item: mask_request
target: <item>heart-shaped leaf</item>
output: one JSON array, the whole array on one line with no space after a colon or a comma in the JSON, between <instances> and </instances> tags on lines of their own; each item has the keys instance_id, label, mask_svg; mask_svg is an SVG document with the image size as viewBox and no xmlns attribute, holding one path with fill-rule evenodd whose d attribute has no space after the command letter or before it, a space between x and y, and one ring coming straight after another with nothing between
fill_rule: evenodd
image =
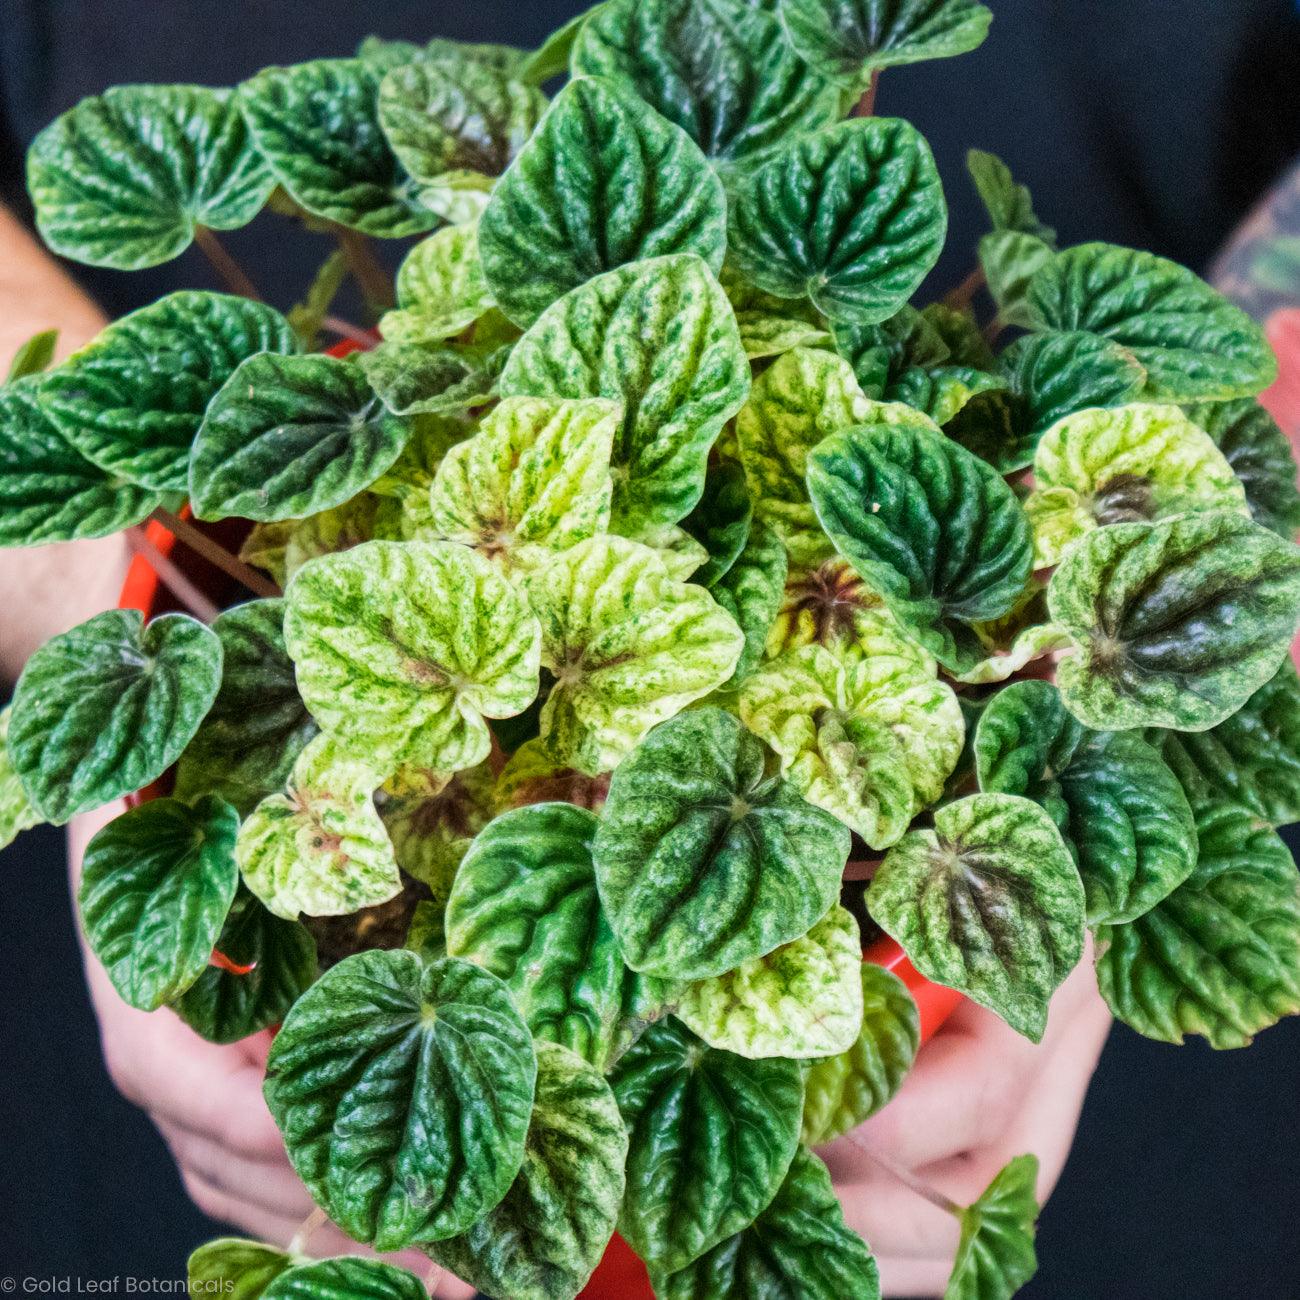
<instances>
[{"instance_id":1,"label":"heart-shaped leaf","mask_svg":"<svg viewBox=\"0 0 1300 1300\"><path fill-rule=\"evenodd\" d=\"M381 322L381 331L388 341L441 343L460 334L494 307L494 301L484 277L478 251L477 224L471 223L446 227L417 244L406 257L397 273L398 310L386 313Z\"/></svg>"},{"instance_id":2,"label":"heart-shaped leaf","mask_svg":"<svg viewBox=\"0 0 1300 1300\"><path fill-rule=\"evenodd\" d=\"M0 709L0 848L5 848L20 832L40 824L42 819L30 802L9 756L7 742L11 708Z\"/></svg>"},{"instance_id":3,"label":"heart-shaped leaf","mask_svg":"<svg viewBox=\"0 0 1300 1300\"><path fill-rule=\"evenodd\" d=\"M495 298L508 316L525 327L533 322L551 302L597 275L624 265L668 254L694 253L718 272L726 246L726 200L721 183L691 137L642 102L601 78L582 78L567 84L494 192L482 216L480 239L484 269Z\"/></svg>"},{"instance_id":4,"label":"heart-shaped leaf","mask_svg":"<svg viewBox=\"0 0 1300 1300\"><path fill-rule=\"evenodd\" d=\"M441 415L454 414L485 405L495 393L504 356L495 351L484 353L424 342L388 341L361 355L358 363L374 390L394 415Z\"/></svg>"},{"instance_id":5,"label":"heart-shaped leaf","mask_svg":"<svg viewBox=\"0 0 1300 1300\"><path fill-rule=\"evenodd\" d=\"M188 1258L187 1277L191 1294L221 1294L235 1300L260 1300L266 1289L278 1276L296 1263L294 1257L276 1247L259 1242L235 1238L219 1238L197 1248Z\"/></svg>"},{"instance_id":6,"label":"heart-shaped leaf","mask_svg":"<svg viewBox=\"0 0 1300 1300\"><path fill-rule=\"evenodd\" d=\"M973 0L779 0L780 15L795 51L818 72L853 88L864 88L872 74L886 67L955 56L971 51L983 43L993 16L988 7Z\"/></svg>"},{"instance_id":7,"label":"heart-shaped leaf","mask_svg":"<svg viewBox=\"0 0 1300 1300\"><path fill-rule=\"evenodd\" d=\"M1009 1300L1036 1274L1037 1262L1034 1244L1038 1208L1035 1189L1039 1166L1035 1155L1021 1155L1006 1164L973 1205L960 1210L961 1235L954 1266L942 1300Z\"/></svg>"},{"instance_id":8,"label":"heart-shaped leaf","mask_svg":"<svg viewBox=\"0 0 1300 1300\"><path fill-rule=\"evenodd\" d=\"M709 558L693 575L693 582L711 588L734 564L744 549L752 527L753 505L741 467L730 461L720 461L707 472L703 497L683 526L709 552Z\"/></svg>"},{"instance_id":9,"label":"heart-shaped leaf","mask_svg":"<svg viewBox=\"0 0 1300 1300\"><path fill-rule=\"evenodd\" d=\"M760 288L781 297L807 296L828 318L869 324L886 319L907 302L938 259L947 229L947 213L938 172L928 145L916 130L901 119L861 118L792 138L754 167L735 173L730 182L729 252L739 272Z\"/></svg>"},{"instance_id":10,"label":"heart-shaped leaf","mask_svg":"<svg viewBox=\"0 0 1300 1300\"><path fill-rule=\"evenodd\" d=\"M597 537L573 546L528 580L528 598L542 628L542 662L557 678L541 713L541 733L554 757L593 775L616 767L651 728L726 681L732 675L743 645L743 635L732 618L700 587L674 579L653 550L618 537Z\"/></svg>"},{"instance_id":11,"label":"heart-shaped leaf","mask_svg":"<svg viewBox=\"0 0 1300 1300\"><path fill-rule=\"evenodd\" d=\"M1035 274L1027 294L1036 328L1066 331L1089 330L1127 347L1148 372L1147 398L1182 401L1226 399L1256 394L1276 378L1276 361L1262 330L1245 314L1185 268L1152 254L1094 242L1058 253Z\"/></svg>"},{"instance_id":12,"label":"heart-shaped leaf","mask_svg":"<svg viewBox=\"0 0 1300 1300\"><path fill-rule=\"evenodd\" d=\"M801 1065L785 1059L750 1060L706 1046L675 1020L652 1026L622 1058L611 1080L629 1137L626 1192L619 1223L620 1232L657 1274L683 1268L722 1241L747 1227L773 1199L796 1153L803 1088Z\"/></svg>"},{"instance_id":13,"label":"heart-shaped leaf","mask_svg":"<svg viewBox=\"0 0 1300 1300\"><path fill-rule=\"evenodd\" d=\"M1039 442L1034 459L1034 490L1024 505L1035 530L1036 566L1055 566L1071 543L1095 527L1125 522L1150 521L1196 511L1247 511L1244 489L1212 440L1176 407L1145 405L1124 406L1114 410L1082 410L1056 423Z\"/></svg>"},{"instance_id":14,"label":"heart-shaped leaf","mask_svg":"<svg viewBox=\"0 0 1300 1300\"><path fill-rule=\"evenodd\" d=\"M1033 565L1029 524L1014 494L994 469L945 436L925 417L902 406L880 406L873 411L874 422L826 439L808 456L807 479L810 496L830 540L872 589L879 593L903 627L947 667L959 670L984 657L968 625L1004 615L1024 590Z\"/></svg>"},{"instance_id":15,"label":"heart-shaped leaf","mask_svg":"<svg viewBox=\"0 0 1300 1300\"><path fill-rule=\"evenodd\" d=\"M766 149L792 134L829 124L840 116L839 91L807 67L792 51L770 7L737 0L609 0L591 12L576 38L572 58L572 73L607 77L624 85L689 134L711 159L736 159Z\"/></svg>"},{"instance_id":16,"label":"heart-shaped leaf","mask_svg":"<svg viewBox=\"0 0 1300 1300\"><path fill-rule=\"evenodd\" d=\"M732 616L744 634L744 645L732 677L723 686L740 684L758 666L782 599L788 565L786 551L776 533L760 522L755 522L743 551L728 571L712 585L711 593L720 607Z\"/></svg>"},{"instance_id":17,"label":"heart-shaped leaf","mask_svg":"<svg viewBox=\"0 0 1300 1300\"><path fill-rule=\"evenodd\" d=\"M285 793L265 797L240 827L235 852L245 883L274 915L293 921L301 912L314 916L347 915L359 909L384 903L401 891L401 880L391 843L371 798L377 779L366 763L346 760L323 735L307 745L296 761Z\"/></svg>"},{"instance_id":18,"label":"heart-shaped leaf","mask_svg":"<svg viewBox=\"0 0 1300 1300\"><path fill-rule=\"evenodd\" d=\"M320 59L285 67L267 67L238 88L238 102L258 150L290 198L313 215L378 237L397 238L431 230L438 218L416 200L412 181L402 168L384 136L379 120L378 99L381 71L364 59Z\"/></svg>"},{"instance_id":19,"label":"heart-shaped leaf","mask_svg":"<svg viewBox=\"0 0 1300 1300\"><path fill-rule=\"evenodd\" d=\"M540 91L514 79L515 70L466 57L433 57L412 61L387 72L379 88L378 119L395 155L421 189L420 200L446 221L470 220L486 204L494 177L500 176L528 140L546 109L546 100Z\"/></svg>"},{"instance_id":20,"label":"heart-shaped leaf","mask_svg":"<svg viewBox=\"0 0 1300 1300\"><path fill-rule=\"evenodd\" d=\"M852 1130L882 1108L897 1093L914 1060L920 1041L918 1009L906 986L895 974L869 962L858 962L864 1009L863 1024L855 1042L845 1052L813 1063L805 1076L805 1098L801 1138L806 1145L820 1145Z\"/></svg>"},{"instance_id":21,"label":"heart-shaped leaf","mask_svg":"<svg viewBox=\"0 0 1300 1300\"><path fill-rule=\"evenodd\" d=\"M1050 245L1055 242L1056 232L1042 223L1035 214L1031 194L1026 186L1016 182L1009 167L993 153L971 148L966 157L967 169L995 231L1019 232L1039 239Z\"/></svg>"},{"instance_id":22,"label":"heart-shaped leaf","mask_svg":"<svg viewBox=\"0 0 1300 1300\"><path fill-rule=\"evenodd\" d=\"M362 370L353 363L323 355L279 356L266 354L249 358L237 368L209 405L191 452L188 490L197 517L213 520L233 516L268 521L301 517L337 506L353 497L393 464L410 436L410 423L390 414L373 392Z\"/></svg>"},{"instance_id":23,"label":"heart-shaped leaf","mask_svg":"<svg viewBox=\"0 0 1300 1300\"><path fill-rule=\"evenodd\" d=\"M623 403L624 421L614 444L614 522L623 531L676 522L688 514L702 494L708 449L749 394L750 372L729 302L703 261L691 255L677 255L623 267L596 277L547 308L514 348L500 381L501 394L579 398L601 397Z\"/></svg>"},{"instance_id":24,"label":"heart-shaped leaf","mask_svg":"<svg viewBox=\"0 0 1300 1300\"><path fill-rule=\"evenodd\" d=\"M105 536L143 521L160 502L160 494L125 481L88 460L64 436L42 408L39 380L32 378L0 386L0 545L12 547Z\"/></svg>"},{"instance_id":25,"label":"heart-shaped leaf","mask_svg":"<svg viewBox=\"0 0 1300 1300\"><path fill-rule=\"evenodd\" d=\"M627 961L632 968L668 978L701 979L724 973L806 933L836 902L850 834L835 818L801 799L784 779L767 773L763 745L732 716L710 707L682 714L656 729L615 772L593 850L601 899Z\"/></svg>"},{"instance_id":26,"label":"heart-shaped leaf","mask_svg":"<svg viewBox=\"0 0 1300 1300\"><path fill-rule=\"evenodd\" d=\"M551 757L540 738L534 738L521 745L506 763L497 781L495 795L498 808L504 810L548 802L565 802L597 812L603 807L608 789L609 779L607 775L589 776L559 763Z\"/></svg>"},{"instance_id":27,"label":"heart-shaped leaf","mask_svg":"<svg viewBox=\"0 0 1300 1300\"><path fill-rule=\"evenodd\" d=\"M572 400L517 397L505 399L486 417L475 435L451 448L440 463L432 487L428 535L470 546L507 572L534 570L575 543L607 530L612 491L609 461L622 413L618 404L600 399Z\"/></svg>"},{"instance_id":28,"label":"heart-shaped leaf","mask_svg":"<svg viewBox=\"0 0 1300 1300\"><path fill-rule=\"evenodd\" d=\"M1276 827L1300 821L1300 683L1290 659L1234 713L1206 732L1165 732L1162 752L1191 798L1223 800L1248 808Z\"/></svg>"},{"instance_id":29,"label":"heart-shaped leaf","mask_svg":"<svg viewBox=\"0 0 1300 1300\"><path fill-rule=\"evenodd\" d=\"M831 337L825 319L805 297L792 299L775 297L748 283L731 264L724 262L719 278L734 309L744 350L751 360L779 355L796 347L812 347L829 345Z\"/></svg>"},{"instance_id":30,"label":"heart-shaped leaf","mask_svg":"<svg viewBox=\"0 0 1300 1300\"><path fill-rule=\"evenodd\" d=\"M212 399L243 360L260 352L291 353L298 346L286 319L269 306L225 294L182 290L123 317L40 381L39 401L67 439L91 461L125 480L161 491L186 491L190 449Z\"/></svg>"},{"instance_id":31,"label":"heart-shaped leaf","mask_svg":"<svg viewBox=\"0 0 1300 1300\"><path fill-rule=\"evenodd\" d=\"M737 967L724 975L691 984L678 999L673 1014L710 1046L753 1059L767 1057L814 1058L844 1051L854 1042L862 1028L861 942L857 923L849 912L837 905L804 936Z\"/></svg>"},{"instance_id":32,"label":"heart-shaped leaf","mask_svg":"<svg viewBox=\"0 0 1300 1300\"><path fill-rule=\"evenodd\" d=\"M1300 527L1300 493L1296 484L1296 463L1286 436L1266 409L1253 399L1242 399L1237 401L1201 403L1188 408L1189 419L1209 434L1243 485L1248 506L1255 521L1291 541Z\"/></svg>"},{"instance_id":33,"label":"heart-shaped leaf","mask_svg":"<svg viewBox=\"0 0 1300 1300\"><path fill-rule=\"evenodd\" d=\"M825 1165L811 1153L799 1148L776 1195L755 1221L679 1271L654 1278L655 1294L663 1300L709 1300L722 1296L797 1296L801 1300L879 1300L880 1286L876 1262L865 1242L845 1225L841 1207Z\"/></svg>"},{"instance_id":34,"label":"heart-shaped leaf","mask_svg":"<svg viewBox=\"0 0 1300 1300\"><path fill-rule=\"evenodd\" d=\"M292 1008L268 1056L266 1095L296 1171L331 1218L351 1236L385 1252L462 1233L500 1202L521 1167L536 1078L536 1056L527 1030L501 981L469 962L448 959L425 965L414 952L373 950L350 956L327 972Z\"/></svg>"},{"instance_id":35,"label":"heart-shaped leaf","mask_svg":"<svg viewBox=\"0 0 1300 1300\"><path fill-rule=\"evenodd\" d=\"M222 670L222 646L216 635L198 621L181 614L163 615L146 625L138 610L109 610L46 642L30 657L15 689L7 739L10 758L34 807L45 819L58 823L140 789L161 775L176 759L194 735L217 694Z\"/></svg>"},{"instance_id":36,"label":"heart-shaped leaf","mask_svg":"<svg viewBox=\"0 0 1300 1300\"><path fill-rule=\"evenodd\" d=\"M428 1292L423 1283L411 1273L379 1260L345 1256L301 1264L280 1274L263 1293L263 1300L424 1300Z\"/></svg>"},{"instance_id":37,"label":"heart-shaped leaf","mask_svg":"<svg viewBox=\"0 0 1300 1300\"><path fill-rule=\"evenodd\" d=\"M472 960L505 981L534 1037L562 1044L602 1070L607 1068L650 1020L658 1018L671 990L660 981L629 972L600 905L590 851L598 820L590 811L564 803L545 803L504 813L479 834L457 873L447 908L447 942L450 955Z\"/></svg>"},{"instance_id":38,"label":"heart-shaped leaf","mask_svg":"<svg viewBox=\"0 0 1300 1300\"><path fill-rule=\"evenodd\" d=\"M165 86L126 85L83 99L37 135L27 157L27 178L39 232L53 251L87 264L131 270L157 265L180 255L193 241L196 225L223 230L245 225L262 210L275 180L254 147L229 91L182 85Z\"/></svg>"},{"instance_id":39,"label":"heart-shaped leaf","mask_svg":"<svg viewBox=\"0 0 1300 1300\"><path fill-rule=\"evenodd\" d=\"M1071 548L1053 575L1048 593L1051 617L1073 636L1079 649L1060 663L1057 678L1066 706L1087 725L1100 729L1155 726L1204 731L1234 712L1277 671L1300 619L1300 552L1241 515L1210 513L1176 517L1157 524L1119 524L1092 532Z\"/></svg>"},{"instance_id":40,"label":"heart-shaped leaf","mask_svg":"<svg viewBox=\"0 0 1300 1300\"><path fill-rule=\"evenodd\" d=\"M1051 995L1083 955L1085 897L1079 875L1056 826L1045 811L1027 799L1009 795L980 793L944 806L934 814L934 829L913 830L892 848L873 879L867 898L872 918L901 944L917 969L929 979L964 992L1036 1043L1041 1039Z\"/></svg>"},{"instance_id":41,"label":"heart-shaped leaf","mask_svg":"<svg viewBox=\"0 0 1300 1300\"><path fill-rule=\"evenodd\" d=\"M1028 797L1048 811L1073 855L1083 878L1089 925L1131 920L1147 911L1185 880L1196 863L1196 833L1191 809L1180 783L1156 751L1134 733L1089 733L1066 710L1056 689L1044 681L1021 681L997 693L983 711L975 741L976 770L982 790Z\"/></svg>"},{"instance_id":42,"label":"heart-shaped leaf","mask_svg":"<svg viewBox=\"0 0 1300 1300\"><path fill-rule=\"evenodd\" d=\"M548 1042L537 1044L537 1085L522 1168L501 1203L465 1234L428 1246L429 1253L455 1274L492 1293L518 1300L547 1300L578 1295L594 1271L614 1231L624 1191L628 1137L614 1096L600 1071L564 1048Z\"/></svg>"},{"instance_id":43,"label":"heart-shaped leaf","mask_svg":"<svg viewBox=\"0 0 1300 1300\"><path fill-rule=\"evenodd\" d=\"M204 794L217 794L245 815L263 796L277 791L285 784L297 755L318 731L298 693L293 665L284 647L282 599L251 601L222 612L211 626L224 647L221 686L209 713L181 757L177 772L177 796L189 802Z\"/></svg>"},{"instance_id":44,"label":"heart-shaped leaf","mask_svg":"<svg viewBox=\"0 0 1300 1300\"><path fill-rule=\"evenodd\" d=\"M537 693L539 638L537 624L520 595L481 556L449 543L399 543L375 541L315 560L300 570L288 587L284 630L286 646L296 665L299 688L316 721L343 746L383 772L408 764L449 772L477 764L487 757L491 742L484 717L509 717L525 709Z\"/></svg>"},{"instance_id":45,"label":"heart-shaped leaf","mask_svg":"<svg viewBox=\"0 0 1300 1300\"><path fill-rule=\"evenodd\" d=\"M1247 1046L1257 1032L1300 1010L1300 877L1287 845L1247 809L1215 800L1197 806L1198 862L1193 874L1170 896L1135 922L1099 929L1097 968L1099 988L1114 1014L1146 1037L1181 1044L1186 1033L1204 1036L1217 1049Z\"/></svg>"},{"instance_id":46,"label":"heart-shaped leaf","mask_svg":"<svg viewBox=\"0 0 1300 1300\"><path fill-rule=\"evenodd\" d=\"M239 821L235 810L220 799L205 797L192 808L173 798L157 799L127 811L99 831L87 847L78 897L83 933L123 1001L149 1012L181 995L205 969L233 901L239 877L233 852Z\"/></svg>"}]
</instances>

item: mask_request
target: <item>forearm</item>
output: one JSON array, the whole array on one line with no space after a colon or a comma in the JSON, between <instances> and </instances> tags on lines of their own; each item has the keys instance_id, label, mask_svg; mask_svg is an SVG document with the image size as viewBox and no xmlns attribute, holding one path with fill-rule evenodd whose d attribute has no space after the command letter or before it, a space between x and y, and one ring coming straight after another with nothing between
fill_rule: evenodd
<instances>
[{"instance_id":1,"label":"forearm","mask_svg":"<svg viewBox=\"0 0 1300 1300\"><path fill-rule=\"evenodd\" d=\"M126 543L121 535L98 540L15 550L0 550L0 679L11 683L32 651L47 638L114 604L128 558ZM13 354L33 333L52 328L59 329L59 357L63 357L95 335L105 322L100 310L44 251L12 215L0 205L0 379L7 370Z\"/></svg>"}]
</instances>

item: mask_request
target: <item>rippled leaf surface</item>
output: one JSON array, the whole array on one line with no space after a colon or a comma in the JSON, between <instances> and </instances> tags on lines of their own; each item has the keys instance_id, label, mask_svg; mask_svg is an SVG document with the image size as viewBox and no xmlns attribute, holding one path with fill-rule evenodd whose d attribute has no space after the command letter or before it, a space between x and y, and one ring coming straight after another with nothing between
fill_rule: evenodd
<instances>
[{"instance_id":1,"label":"rippled leaf surface","mask_svg":"<svg viewBox=\"0 0 1300 1300\"><path fill-rule=\"evenodd\" d=\"M538 1068L532 1042L502 982L469 962L448 959L425 965L414 952L374 950L353 955L326 972L290 1011L268 1057L267 1102L285 1137L290 1159L315 1199L348 1234L383 1252L464 1232L501 1200L521 1167Z\"/></svg>"},{"instance_id":2,"label":"rippled leaf surface","mask_svg":"<svg viewBox=\"0 0 1300 1300\"><path fill-rule=\"evenodd\" d=\"M786 551L778 536L762 522L754 522L746 545L733 565L711 588L711 593L719 606L733 617L745 636L744 645L733 675L725 685L741 683L757 667L782 600L788 565Z\"/></svg>"},{"instance_id":3,"label":"rippled leaf surface","mask_svg":"<svg viewBox=\"0 0 1300 1300\"><path fill-rule=\"evenodd\" d=\"M805 297L792 299L775 297L750 284L728 263L724 264L719 278L734 309L745 353L753 360L779 355L796 347L814 347L830 344L828 322Z\"/></svg>"},{"instance_id":4,"label":"rippled leaf surface","mask_svg":"<svg viewBox=\"0 0 1300 1300\"><path fill-rule=\"evenodd\" d=\"M484 277L478 250L477 223L448 226L418 243L403 261L396 280L398 310L386 313L380 324L385 338L391 341L441 342L459 335L493 307L494 302Z\"/></svg>"},{"instance_id":5,"label":"rippled leaf surface","mask_svg":"<svg viewBox=\"0 0 1300 1300\"><path fill-rule=\"evenodd\" d=\"M495 794L498 808L502 810L547 802L566 802L598 812L604 803L609 780L607 775L590 776L568 767L551 757L540 738L533 738L521 745L509 759L498 778Z\"/></svg>"},{"instance_id":6,"label":"rippled leaf surface","mask_svg":"<svg viewBox=\"0 0 1300 1300\"><path fill-rule=\"evenodd\" d=\"M944 806L934 814L934 829L912 831L890 851L873 879L868 902L872 917L903 946L916 968L934 982L959 989L1035 1042L1042 1038L1050 996L1083 955L1084 894L1079 875L1056 826L1045 811L1027 799L1010 795L981 793Z\"/></svg>"},{"instance_id":7,"label":"rippled leaf surface","mask_svg":"<svg viewBox=\"0 0 1300 1300\"><path fill-rule=\"evenodd\" d=\"M484 353L461 350L435 343L394 339L362 354L359 365L376 393L394 415L456 415L487 403L495 393L503 356L495 351Z\"/></svg>"},{"instance_id":8,"label":"rippled leaf surface","mask_svg":"<svg viewBox=\"0 0 1300 1300\"><path fill-rule=\"evenodd\" d=\"M411 1273L376 1259L338 1257L298 1265L279 1275L263 1294L264 1300L421 1300L427 1293L424 1284Z\"/></svg>"},{"instance_id":9,"label":"rippled leaf surface","mask_svg":"<svg viewBox=\"0 0 1300 1300\"><path fill-rule=\"evenodd\" d=\"M961 1236L953 1271L944 1293L944 1300L1008 1300L1033 1277L1038 1267L1034 1244L1038 1206L1034 1196L1039 1164L1034 1155L1020 1155L1002 1169L974 1204L961 1210Z\"/></svg>"},{"instance_id":10,"label":"rippled leaf surface","mask_svg":"<svg viewBox=\"0 0 1300 1300\"><path fill-rule=\"evenodd\" d=\"M217 1293L229 1296L233 1300L260 1300L267 1286L294 1263L293 1257L278 1248L259 1242L235 1238L220 1238L202 1245L190 1254L186 1274L193 1294Z\"/></svg>"},{"instance_id":11,"label":"rippled leaf surface","mask_svg":"<svg viewBox=\"0 0 1300 1300\"><path fill-rule=\"evenodd\" d=\"M849 831L828 814L801 799L785 780L766 771L762 744L733 717L711 707L682 714L661 726L615 771L593 851L601 899L629 966L668 978L699 979L721 974L806 933L837 899L840 874L848 855Z\"/></svg>"},{"instance_id":12,"label":"rippled leaf surface","mask_svg":"<svg viewBox=\"0 0 1300 1300\"><path fill-rule=\"evenodd\" d=\"M691 577L700 586L710 587L730 569L745 547L752 525L753 505L741 468L732 461L716 463L707 473L703 497L684 524L685 529L709 552L709 558Z\"/></svg>"}]
</instances>

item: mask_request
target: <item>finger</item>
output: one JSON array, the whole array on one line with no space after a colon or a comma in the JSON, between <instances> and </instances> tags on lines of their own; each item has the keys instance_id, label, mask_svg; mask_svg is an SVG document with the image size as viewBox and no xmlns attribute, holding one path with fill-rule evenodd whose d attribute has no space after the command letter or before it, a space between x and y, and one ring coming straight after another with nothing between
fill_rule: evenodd
<instances>
[{"instance_id":1,"label":"finger","mask_svg":"<svg viewBox=\"0 0 1300 1300\"><path fill-rule=\"evenodd\" d=\"M289 1244L300 1221L268 1211L241 1198L232 1196L209 1183L199 1173L183 1170L182 1177L186 1192L197 1207L210 1218L236 1227L249 1236L282 1248Z\"/></svg>"}]
</instances>

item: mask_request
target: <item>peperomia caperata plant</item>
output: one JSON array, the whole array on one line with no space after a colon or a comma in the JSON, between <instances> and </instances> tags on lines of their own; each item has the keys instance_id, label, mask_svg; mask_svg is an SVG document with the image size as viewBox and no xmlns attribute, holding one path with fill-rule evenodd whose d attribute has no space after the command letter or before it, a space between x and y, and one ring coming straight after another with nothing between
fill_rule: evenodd
<instances>
[{"instance_id":1,"label":"peperomia caperata plant","mask_svg":"<svg viewBox=\"0 0 1300 1300\"><path fill-rule=\"evenodd\" d=\"M171 1011L218 1043L278 1025L265 1090L295 1168L330 1219L381 1253L411 1246L500 1300L567 1300L584 1288L616 1228L643 1259L662 1298L878 1296L871 1250L845 1224L816 1146L854 1130L897 1091L918 1048L918 1010L899 978L861 959L869 939L893 935L917 969L1039 1039L1051 997L1094 937L1099 988L1116 1015L1151 1038L1235 1047L1300 1006L1300 879L1275 827L1300 818L1300 685L1287 653L1300 616L1300 502L1288 443L1256 400L1275 368L1261 331L1193 274L1152 254L1094 243L1063 249L1003 162L973 151L969 169L991 225L967 290L916 306L947 232L946 200L929 146L909 123L873 113L882 69L974 49L992 15L972 0L605 0L535 50L368 40L355 57L267 69L235 89L129 85L81 102L36 138L27 167L39 228L53 251L100 267L147 268L198 242L242 294L182 291L130 314L54 369L48 335L25 347L0 393L0 543L19 546L98 536L158 519L247 586L188 612L105 611L35 652L0 723L0 840L152 789L91 841L78 898L87 942L128 1004ZM421 1297L423 1283L393 1266L225 1239L194 1254L191 1279L251 1297ZM950 1300L1001 1300L1034 1273L1034 1158L1011 1162L961 1220ZM215 236L266 211L340 243L287 316L258 298ZM333 297L351 272L374 312L377 336L331 317ZM407 241L393 294L366 237ZM191 514L244 538L238 559L182 512ZM368 343L350 356L318 350L330 328ZM982 322L970 305L977 280L995 307Z\"/></svg>"}]
</instances>

